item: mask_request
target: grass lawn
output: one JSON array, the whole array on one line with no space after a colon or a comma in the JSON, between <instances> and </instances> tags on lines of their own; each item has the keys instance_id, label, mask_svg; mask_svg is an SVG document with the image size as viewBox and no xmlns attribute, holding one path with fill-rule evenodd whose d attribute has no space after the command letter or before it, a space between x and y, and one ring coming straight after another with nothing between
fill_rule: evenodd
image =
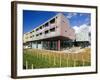
<instances>
[{"instance_id":1,"label":"grass lawn","mask_svg":"<svg viewBox=\"0 0 100 80\"><path fill-rule=\"evenodd\" d=\"M23 58L23 67L25 70L26 68L29 69L35 68L33 69L42 68L52 68L57 67L55 68L62 67L73 67L86 66L90 66L91 64L90 59L91 61L90 54L90 50L89 48L85 48L83 52L75 53L64 53L63 51L63 53L59 51L42 50L36 49L24 49Z\"/></svg>"}]
</instances>

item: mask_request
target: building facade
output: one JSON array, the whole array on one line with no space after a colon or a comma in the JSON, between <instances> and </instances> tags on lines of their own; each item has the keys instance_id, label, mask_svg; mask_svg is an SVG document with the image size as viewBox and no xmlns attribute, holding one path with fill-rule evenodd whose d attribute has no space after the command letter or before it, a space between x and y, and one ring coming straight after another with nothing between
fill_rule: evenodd
<instances>
[{"instance_id":1,"label":"building facade","mask_svg":"<svg viewBox=\"0 0 100 80\"><path fill-rule=\"evenodd\" d=\"M84 47L86 47L90 45L91 43L91 32L90 27L89 27L85 25L83 25L83 28L82 26L76 34L76 41L77 45Z\"/></svg>"},{"instance_id":2,"label":"building facade","mask_svg":"<svg viewBox=\"0 0 100 80\"><path fill-rule=\"evenodd\" d=\"M24 34L23 36L23 40L24 48L29 48L27 47L34 48L42 49L57 50L61 50L64 46L66 45L64 45L67 41L69 46L69 41L74 41L75 39L75 32L73 28L71 28L68 20L63 14L59 13L58 14L45 22L31 31Z\"/></svg>"}]
</instances>

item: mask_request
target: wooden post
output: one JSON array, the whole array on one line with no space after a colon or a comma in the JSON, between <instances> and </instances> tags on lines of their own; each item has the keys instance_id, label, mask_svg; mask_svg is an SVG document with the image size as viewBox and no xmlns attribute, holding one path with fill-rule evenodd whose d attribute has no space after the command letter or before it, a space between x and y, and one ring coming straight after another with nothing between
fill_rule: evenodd
<instances>
[{"instance_id":1,"label":"wooden post","mask_svg":"<svg viewBox=\"0 0 100 80\"><path fill-rule=\"evenodd\" d=\"M69 54L68 52L67 57L67 68L69 64L68 65Z\"/></svg>"},{"instance_id":2,"label":"wooden post","mask_svg":"<svg viewBox=\"0 0 100 80\"><path fill-rule=\"evenodd\" d=\"M76 65L76 59L74 59L74 68Z\"/></svg>"},{"instance_id":3,"label":"wooden post","mask_svg":"<svg viewBox=\"0 0 100 80\"><path fill-rule=\"evenodd\" d=\"M47 58L47 54L45 54L45 62Z\"/></svg>"},{"instance_id":4,"label":"wooden post","mask_svg":"<svg viewBox=\"0 0 100 80\"><path fill-rule=\"evenodd\" d=\"M46 56L45 58L46 55L44 53L44 60L46 60Z\"/></svg>"},{"instance_id":5,"label":"wooden post","mask_svg":"<svg viewBox=\"0 0 100 80\"><path fill-rule=\"evenodd\" d=\"M78 55L75 55L74 58L74 67L76 67L76 60L77 62L76 57Z\"/></svg>"},{"instance_id":6,"label":"wooden post","mask_svg":"<svg viewBox=\"0 0 100 80\"><path fill-rule=\"evenodd\" d=\"M38 58L38 51L37 53L37 60Z\"/></svg>"},{"instance_id":7,"label":"wooden post","mask_svg":"<svg viewBox=\"0 0 100 80\"><path fill-rule=\"evenodd\" d=\"M49 53L49 64L51 64L51 55Z\"/></svg>"},{"instance_id":8,"label":"wooden post","mask_svg":"<svg viewBox=\"0 0 100 80\"><path fill-rule=\"evenodd\" d=\"M54 56L54 65L56 65L55 54Z\"/></svg>"},{"instance_id":9,"label":"wooden post","mask_svg":"<svg viewBox=\"0 0 100 80\"><path fill-rule=\"evenodd\" d=\"M82 66L84 66L84 58L82 54Z\"/></svg>"},{"instance_id":10,"label":"wooden post","mask_svg":"<svg viewBox=\"0 0 100 80\"><path fill-rule=\"evenodd\" d=\"M26 69L28 69L28 61L26 59Z\"/></svg>"},{"instance_id":11,"label":"wooden post","mask_svg":"<svg viewBox=\"0 0 100 80\"><path fill-rule=\"evenodd\" d=\"M34 68L33 65L33 63L31 67L33 69Z\"/></svg>"},{"instance_id":12,"label":"wooden post","mask_svg":"<svg viewBox=\"0 0 100 80\"><path fill-rule=\"evenodd\" d=\"M43 61L43 54L41 54L42 59Z\"/></svg>"},{"instance_id":13,"label":"wooden post","mask_svg":"<svg viewBox=\"0 0 100 80\"><path fill-rule=\"evenodd\" d=\"M44 54L42 54L42 58L44 61Z\"/></svg>"},{"instance_id":14,"label":"wooden post","mask_svg":"<svg viewBox=\"0 0 100 80\"><path fill-rule=\"evenodd\" d=\"M60 68L61 66L61 53L60 55Z\"/></svg>"},{"instance_id":15,"label":"wooden post","mask_svg":"<svg viewBox=\"0 0 100 80\"><path fill-rule=\"evenodd\" d=\"M42 61L42 53L40 53L40 58Z\"/></svg>"}]
</instances>

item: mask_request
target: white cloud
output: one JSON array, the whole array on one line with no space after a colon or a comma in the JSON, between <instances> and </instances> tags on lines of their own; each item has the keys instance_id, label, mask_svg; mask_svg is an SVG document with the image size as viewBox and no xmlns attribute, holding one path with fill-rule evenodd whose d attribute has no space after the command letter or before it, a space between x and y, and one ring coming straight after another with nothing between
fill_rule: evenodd
<instances>
[{"instance_id":1,"label":"white cloud","mask_svg":"<svg viewBox=\"0 0 100 80\"><path fill-rule=\"evenodd\" d=\"M79 27L78 26L74 26L73 28L75 31L75 33L78 33L79 31Z\"/></svg>"},{"instance_id":2,"label":"white cloud","mask_svg":"<svg viewBox=\"0 0 100 80\"><path fill-rule=\"evenodd\" d=\"M91 27L85 24L78 26L74 26L73 29L75 30L75 34L76 33L80 32L84 30L86 31L87 30L91 31Z\"/></svg>"},{"instance_id":3,"label":"white cloud","mask_svg":"<svg viewBox=\"0 0 100 80\"><path fill-rule=\"evenodd\" d=\"M85 14L81 13L80 12L80 16L83 16Z\"/></svg>"},{"instance_id":4,"label":"white cloud","mask_svg":"<svg viewBox=\"0 0 100 80\"><path fill-rule=\"evenodd\" d=\"M77 13L68 13L68 15L66 17L70 19L71 17L72 19L72 17L77 15Z\"/></svg>"}]
</instances>

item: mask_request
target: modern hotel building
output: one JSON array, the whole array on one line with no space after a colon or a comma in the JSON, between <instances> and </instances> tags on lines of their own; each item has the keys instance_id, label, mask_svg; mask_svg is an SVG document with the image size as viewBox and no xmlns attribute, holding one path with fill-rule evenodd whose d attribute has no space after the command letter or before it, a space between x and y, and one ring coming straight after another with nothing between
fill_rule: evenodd
<instances>
[{"instance_id":1,"label":"modern hotel building","mask_svg":"<svg viewBox=\"0 0 100 80\"><path fill-rule=\"evenodd\" d=\"M23 40L24 48L30 47L31 48L45 49L54 50L61 50L65 47L67 46L65 45L70 45L69 41L70 42L71 41L72 43L75 39L75 32L73 28L71 28L68 20L62 13L58 13L58 14L45 22L31 31L24 34ZM67 42L69 43L66 43Z\"/></svg>"}]
</instances>

